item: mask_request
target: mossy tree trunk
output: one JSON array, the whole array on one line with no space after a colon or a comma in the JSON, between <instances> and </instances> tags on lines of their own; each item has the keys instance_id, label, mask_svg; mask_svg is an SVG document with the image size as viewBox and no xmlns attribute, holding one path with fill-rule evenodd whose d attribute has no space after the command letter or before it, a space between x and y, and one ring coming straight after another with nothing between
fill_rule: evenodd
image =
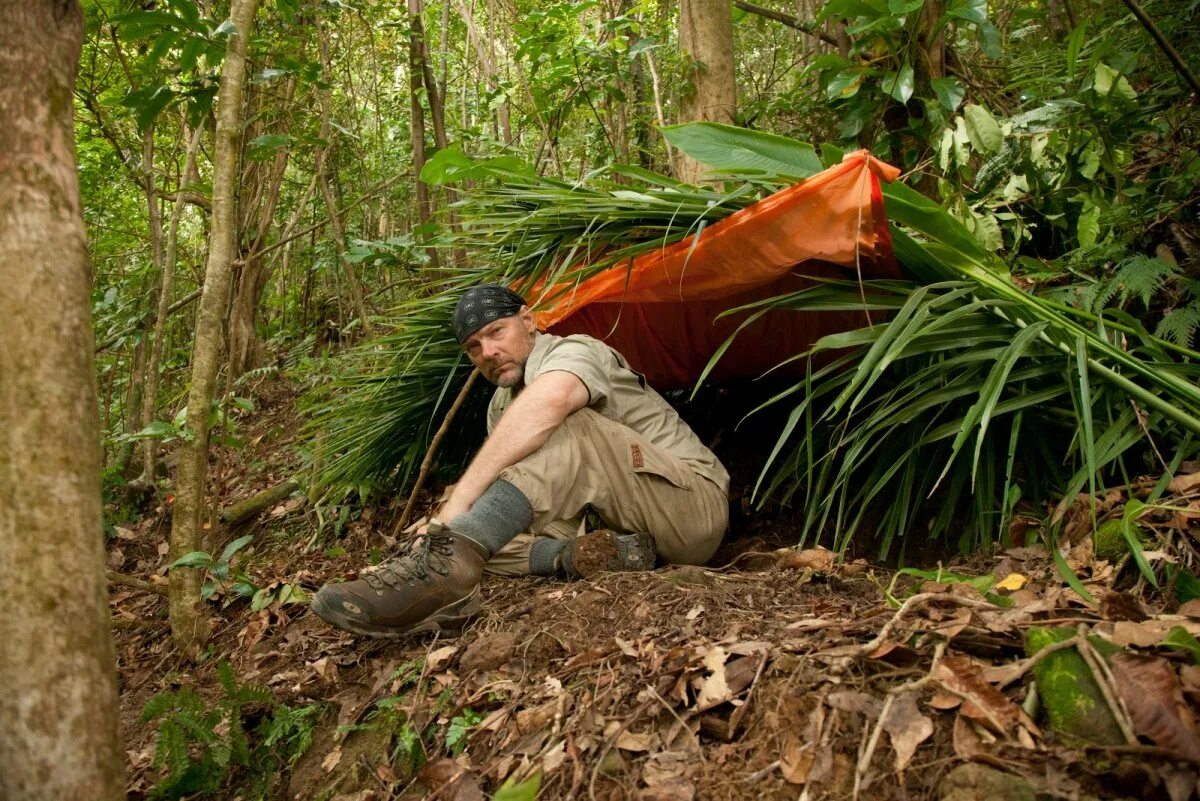
<instances>
[{"instance_id":1,"label":"mossy tree trunk","mask_svg":"<svg viewBox=\"0 0 1200 801\"><path fill-rule=\"evenodd\" d=\"M247 48L259 0L234 0L230 11L235 33L230 36L220 81L214 151L212 222L203 290L195 327L187 424L193 435L181 451L176 487L169 555L171 562L201 547L209 448L209 414L224 349L224 327L229 300L232 268L237 235L236 186ZM172 570L169 585L170 626L177 645L188 656L195 657L208 634L208 620L200 605L201 572L193 569Z\"/></svg>"},{"instance_id":2,"label":"mossy tree trunk","mask_svg":"<svg viewBox=\"0 0 1200 801\"><path fill-rule=\"evenodd\" d=\"M736 113L736 85L734 71L732 18L732 6L729 0L682 0L679 15L679 44L688 72L688 88L682 103L680 122L708 121L733 124ZM700 163L680 154L676 166L676 176L690 183L699 183L705 171Z\"/></svg>"},{"instance_id":3,"label":"mossy tree trunk","mask_svg":"<svg viewBox=\"0 0 1200 801\"><path fill-rule=\"evenodd\" d=\"M86 798L107 801L124 798L123 755L119 741L115 661L105 587L100 491L100 448L89 294L90 278L73 143L72 94L83 34L83 15L74 0L26 0L0 3L0 178L0 433L0 547L5 567L0 593L0 798L33 801Z\"/></svg>"}]
</instances>

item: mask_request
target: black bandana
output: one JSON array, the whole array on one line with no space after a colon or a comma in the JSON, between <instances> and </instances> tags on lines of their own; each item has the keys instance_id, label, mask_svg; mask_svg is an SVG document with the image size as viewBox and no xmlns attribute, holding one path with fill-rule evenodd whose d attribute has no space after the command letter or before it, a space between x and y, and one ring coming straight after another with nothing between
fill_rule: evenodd
<instances>
[{"instance_id":1,"label":"black bandana","mask_svg":"<svg viewBox=\"0 0 1200 801\"><path fill-rule=\"evenodd\" d=\"M508 288L497 284L484 284L468 290L459 300L453 314L452 325L456 339L461 345L470 336L481 328L495 320L516 315L522 306L526 306L524 299Z\"/></svg>"}]
</instances>

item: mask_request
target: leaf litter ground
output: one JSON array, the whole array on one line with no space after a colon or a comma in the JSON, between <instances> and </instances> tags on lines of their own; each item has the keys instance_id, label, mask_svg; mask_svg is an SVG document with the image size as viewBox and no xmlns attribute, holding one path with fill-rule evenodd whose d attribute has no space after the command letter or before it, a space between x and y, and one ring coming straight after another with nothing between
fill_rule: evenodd
<instances>
[{"instance_id":1,"label":"leaf litter ground","mask_svg":"<svg viewBox=\"0 0 1200 801\"><path fill-rule=\"evenodd\" d=\"M141 707L157 691L185 686L217 699L216 661L229 660L241 682L266 685L280 703L324 709L310 748L276 784L275 797L351 801L397 798L479 799L539 775L541 799L813 799L1158 798L1182 801L1195 795L1200 757L1195 718L1200 698L1200 671L1184 634L1200 633L1200 603L1164 606L1161 595L1142 596L1135 567L1096 558L1086 537L1064 552L1094 605L1066 584L1043 547L1013 547L988 559L922 575L901 575L860 561L836 566L829 551L773 549L791 530L760 523L755 537L734 539L716 560L724 568L665 567L650 573L608 574L583 582L487 578L483 614L459 637L392 642L361 639L330 629L299 603L275 602L254 613L245 599L214 610L219 624L206 663L190 666L173 650L165 625L165 598L153 591L112 586L131 797L146 797L159 775L152 765L155 727L140 721ZM336 550L301 549L320 521L295 497L237 532L212 531L217 546L248 530L256 535L246 567L260 586L316 588L327 578L348 575L371 548L386 551L399 500L346 523ZM285 396L264 404L243 433L247 448L218 455L212 493L228 503L281 478L293 426L285 422L291 403ZM1114 725L1115 739L1100 747L1057 719L1035 688L1053 686L1055 671L1094 687L1099 719ZM110 542L110 567L153 580L165 572L165 513L161 507ZM1061 631L1058 642L1029 657L1029 631ZM1175 507L1196 510L1196 485L1184 483ZM1195 515L1172 513L1185 536L1194 536ZM234 780L223 797L242 797Z\"/></svg>"}]
</instances>

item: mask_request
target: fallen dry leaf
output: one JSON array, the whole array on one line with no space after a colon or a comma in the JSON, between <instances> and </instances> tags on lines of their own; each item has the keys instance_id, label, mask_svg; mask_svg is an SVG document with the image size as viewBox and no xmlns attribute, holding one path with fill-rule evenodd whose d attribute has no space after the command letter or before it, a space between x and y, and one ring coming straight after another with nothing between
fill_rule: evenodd
<instances>
[{"instance_id":1,"label":"fallen dry leaf","mask_svg":"<svg viewBox=\"0 0 1200 801\"><path fill-rule=\"evenodd\" d=\"M984 679L981 666L967 657L948 655L937 663L932 674L934 679L948 691L958 695L964 699L960 714L985 723L998 734L1010 733L1021 718L1021 710L1002 693Z\"/></svg>"},{"instance_id":2,"label":"fallen dry leaf","mask_svg":"<svg viewBox=\"0 0 1200 801\"><path fill-rule=\"evenodd\" d=\"M1016 573L1010 573L1003 579L994 585L994 589L1009 592L1014 592L1023 588L1028 582L1028 578L1022 574Z\"/></svg>"},{"instance_id":3,"label":"fallen dry leaf","mask_svg":"<svg viewBox=\"0 0 1200 801\"><path fill-rule=\"evenodd\" d=\"M668 750L654 754L648 758L642 769L642 780L649 788L671 783L680 778L684 778L695 770L697 757L693 754L677 750Z\"/></svg>"},{"instance_id":4,"label":"fallen dry leaf","mask_svg":"<svg viewBox=\"0 0 1200 801\"><path fill-rule=\"evenodd\" d=\"M476 773L455 760L444 757L424 765L419 772L420 779L440 798L449 801L486 801L479 783Z\"/></svg>"},{"instance_id":5,"label":"fallen dry leaf","mask_svg":"<svg viewBox=\"0 0 1200 801\"><path fill-rule=\"evenodd\" d=\"M1127 653L1120 653L1113 656L1112 667L1117 690L1129 713L1135 732L1152 740L1157 744L1173 751L1193 762L1200 764L1200 737L1194 729L1186 723L1180 712L1185 709L1181 689L1170 663L1160 657L1145 657Z\"/></svg>"},{"instance_id":6,"label":"fallen dry leaf","mask_svg":"<svg viewBox=\"0 0 1200 801\"><path fill-rule=\"evenodd\" d=\"M551 774L564 764L567 758L566 751L566 741L560 741L543 757L542 766L543 773L547 776Z\"/></svg>"},{"instance_id":7,"label":"fallen dry leaf","mask_svg":"<svg viewBox=\"0 0 1200 801\"><path fill-rule=\"evenodd\" d=\"M820 548L813 548L785 554L778 564L782 569L809 569L815 572L828 573L833 571L836 561L836 554L828 549Z\"/></svg>"},{"instance_id":8,"label":"fallen dry leaf","mask_svg":"<svg viewBox=\"0 0 1200 801\"><path fill-rule=\"evenodd\" d=\"M806 746L793 734L789 733L786 738L780 763L780 769L785 780L791 784L802 785L806 783L815 759L815 748Z\"/></svg>"},{"instance_id":9,"label":"fallen dry leaf","mask_svg":"<svg viewBox=\"0 0 1200 801\"><path fill-rule=\"evenodd\" d=\"M637 801L692 801L695 797L695 788L691 782L682 778L676 778L662 784L640 790L635 797Z\"/></svg>"},{"instance_id":10,"label":"fallen dry leaf","mask_svg":"<svg viewBox=\"0 0 1200 801\"><path fill-rule=\"evenodd\" d=\"M430 652L427 656L425 662L425 668L430 673L435 673L441 671L448 666L452 658L458 650L458 646L454 645L448 645Z\"/></svg>"},{"instance_id":11,"label":"fallen dry leaf","mask_svg":"<svg viewBox=\"0 0 1200 801\"><path fill-rule=\"evenodd\" d=\"M337 746L327 754L321 763L322 770L327 773L332 772L337 766L340 761L342 754L341 746Z\"/></svg>"},{"instance_id":12,"label":"fallen dry leaf","mask_svg":"<svg viewBox=\"0 0 1200 801\"><path fill-rule=\"evenodd\" d=\"M646 732L636 733L628 731L622 731L615 741L616 748L632 752L648 752L657 746L659 739L655 732Z\"/></svg>"},{"instance_id":13,"label":"fallen dry leaf","mask_svg":"<svg viewBox=\"0 0 1200 801\"><path fill-rule=\"evenodd\" d=\"M907 767L919 745L933 733L933 722L921 713L917 705L917 696L915 692L907 692L895 697L883 722L884 729L889 734L895 753L895 769L898 773Z\"/></svg>"},{"instance_id":14,"label":"fallen dry leaf","mask_svg":"<svg viewBox=\"0 0 1200 801\"><path fill-rule=\"evenodd\" d=\"M723 647L713 646L703 652L703 663L709 674L703 681L697 700L697 711L702 711L728 700L733 696L726 681L725 664L727 653Z\"/></svg>"},{"instance_id":15,"label":"fallen dry leaf","mask_svg":"<svg viewBox=\"0 0 1200 801\"><path fill-rule=\"evenodd\" d=\"M859 714L875 714L880 708L882 702L873 696L857 691L841 691L831 693L825 698L825 703L832 708L841 711Z\"/></svg>"},{"instance_id":16,"label":"fallen dry leaf","mask_svg":"<svg viewBox=\"0 0 1200 801\"><path fill-rule=\"evenodd\" d=\"M1190 474L1176 476L1170 480L1168 487L1170 492L1176 494L1186 494L1200 487L1200 472Z\"/></svg>"}]
</instances>

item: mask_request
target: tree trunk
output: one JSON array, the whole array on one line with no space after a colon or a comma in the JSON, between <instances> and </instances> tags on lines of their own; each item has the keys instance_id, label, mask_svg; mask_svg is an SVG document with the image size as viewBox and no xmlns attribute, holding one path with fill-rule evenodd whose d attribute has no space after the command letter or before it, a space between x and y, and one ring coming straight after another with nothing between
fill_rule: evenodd
<instances>
[{"instance_id":1,"label":"tree trunk","mask_svg":"<svg viewBox=\"0 0 1200 801\"><path fill-rule=\"evenodd\" d=\"M230 363L231 379L236 379L248 370L262 364L263 350L257 327L258 311L269 273L259 252L271 227L290 153L290 148L277 153L271 175L266 200L259 213L253 241L241 251L242 262L237 273L237 284L230 316ZM290 100L290 87L287 96Z\"/></svg>"},{"instance_id":2,"label":"tree trunk","mask_svg":"<svg viewBox=\"0 0 1200 801\"><path fill-rule=\"evenodd\" d=\"M168 225L166 248L161 267L161 278L156 317L151 342L149 361L146 373L146 384L143 394L142 417L143 423L149 423L154 418L165 329L172 297L179 225L185 205L183 201L186 186L190 183L204 127L198 125L189 142L175 202ZM154 484L154 473L158 442L153 438L146 438L143 442L143 470L136 483L146 488Z\"/></svg>"},{"instance_id":3,"label":"tree trunk","mask_svg":"<svg viewBox=\"0 0 1200 801\"><path fill-rule=\"evenodd\" d=\"M90 278L73 143L72 93L83 36L83 16L77 3L64 0L0 2L0 104L5 121L0 130L0 384L0 549L6 565L0 599L0 798L27 801L88 798L109 801L124 798L124 755L119 742L117 684L106 592L101 526L99 429L90 308Z\"/></svg>"},{"instance_id":4,"label":"tree trunk","mask_svg":"<svg viewBox=\"0 0 1200 801\"><path fill-rule=\"evenodd\" d=\"M426 161L424 112L420 101L425 67L423 29L421 23L421 0L407 0L409 19L409 73L411 122L410 126L415 190L419 222L426 226L432 219L432 204L428 185L420 179L420 173ZM430 260L430 267L436 270L439 266L438 252L433 247L426 250Z\"/></svg>"},{"instance_id":5,"label":"tree trunk","mask_svg":"<svg viewBox=\"0 0 1200 801\"><path fill-rule=\"evenodd\" d=\"M325 202L339 261L348 283L353 304L360 319L364 335L368 338L373 334L366 308L363 292L352 264L343 257L347 247L340 206L333 192L331 176L336 167L330 165L329 153L332 149L332 136L330 90L322 87L319 91L319 98L321 119L319 138L328 144L317 154L315 169L320 189ZM323 33L319 29L317 34L322 73L327 84L330 80L329 56Z\"/></svg>"},{"instance_id":6,"label":"tree trunk","mask_svg":"<svg viewBox=\"0 0 1200 801\"><path fill-rule=\"evenodd\" d=\"M435 77L430 59L427 38L424 32L421 9L421 0L409 0L411 9L414 5L418 11L411 20L419 43L419 58L421 66L421 73L434 130L435 145L440 150L448 147L448 139L446 134L444 105L445 95L444 85L440 87ZM453 208L446 208L448 225L454 233L460 233L460 228L457 215ZM452 251L455 266L462 267L466 265L466 251L461 247L455 247ZM453 205L458 199L458 192L451 187L445 186L447 206Z\"/></svg>"},{"instance_id":7,"label":"tree trunk","mask_svg":"<svg viewBox=\"0 0 1200 801\"><path fill-rule=\"evenodd\" d=\"M191 551L199 550L208 462L209 436L208 413L213 399L223 346L223 328L230 291L232 263L236 246L237 220L235 191L247 46L259 0L234 0L230 15L236 31L229 39L220 81L214 151L212 224L203 291L196 320L187 424L194 437L181 449L172 526L169 559L173 562ZM194 659L208 634L208 621L200 605L201 571L190 569L171 570L169 586L169 608L172 633L181 651Z\"/></svg>"},{"instance_id":8,"label":"tree trunk","mask_svg":"<svg viewBox=\"0 0 1200 801\"><path fill-rule=\"evenodd\" d=\"M146 362L146 339L144 331L139 331L131 359L130 376L125 398L124 411L124 430L128 435L139 431L143 426L138 423L141 419L144 389ZM134 451L134 441L125 439L118 451L114 466L118 473L124 475L128 468Z\"/></svg>"},{"instance_id":9,"label":"tree trunk","mask_svg":"<svg viewBox=\"0 0 1200 801\"><path fill-rule=\"evenodd\" d=\"M484 42L476 25L473 13L463 0L454 0L467 29L468 39L475 51L489 89L495 92L499 87L499 78L497 66L490 54L488 45L492 43L491 38ZM507 101L500 103L496 109L501 136L506 144L512 144L513 140L509 107Z\"/></svg>"},{"instance_id":10,"label":"tree trunk","mask_svg":"<svg viewBox=\"0 0 1200 801\"><path fill-rule=\"evenodd\" d=\"M918 42L920 57L918 61L918 78L920 86L929 86L929 81L944 77L945 73L945 52L944 29L939 23L945 6L941 0L928 0L920 10Z\"/></svg>"},{"instance_id":11,"label":"tree trunk","mask_svg":"<svg viewBox=\"0 0 1200 801\"><path fill-rule=\"evenodd\" d=\"M681 103L681 122L708 121L732 124L736 113L736 89L733 54L732 9L729 0L681 0L679 23L679 39L681 52L688 71L689 91ZM699 183L706 169L698 162L680 154L676 166L677 178L690 183Z\"/></svg>"}]
</instances>

